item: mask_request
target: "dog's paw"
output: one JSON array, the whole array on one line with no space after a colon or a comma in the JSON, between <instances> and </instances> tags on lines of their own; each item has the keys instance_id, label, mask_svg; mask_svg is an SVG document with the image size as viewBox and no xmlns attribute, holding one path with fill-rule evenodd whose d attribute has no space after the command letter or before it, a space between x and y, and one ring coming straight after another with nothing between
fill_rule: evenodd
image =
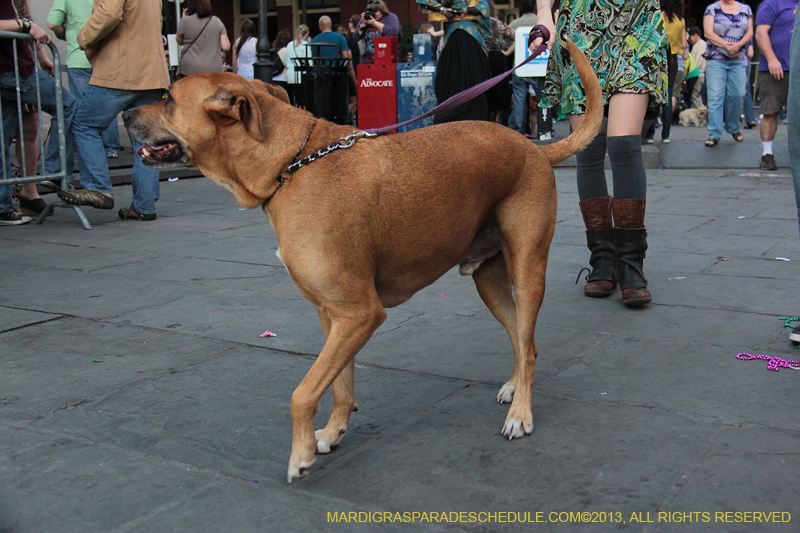
<instances>
[{"instance_id":1,"label":"dog's paw","mask_svg":"<svg viewBox=\"0 0 800 533\"><path fill-rule=\"evenodd\" d=\"M498 392L497 397L497 402L501 404L506 403L511 403L514 396L515 386L508 381Z\"/></svg>"},{"instance_id":2,"label":"dog's paw","mask_svg":"<svg viewBox=\"0 0 800 533\"><path fill-rule=\"evenodd\" d=\"M524 422L514 418L506 420L501 433L504 437L510 440L517 438L521 438L532 433L533 431L533 425L532 421Z\"/></svg>"},{"instance_id":3,"label":"dog's paw","mask_svg":"<svg viewBox=\"0 0 800 533\"><path fill-rule=\"evenodd\" d=\"M346 427L341 427L337 430L332 432L327 429L318 430L315 432L316 444L316 454L325 454L329 453L337 448L342 438L346 432Z\"/></svg>"},{"instance_id":4,"label":"dog's paw","mask_svg":"<svg viewBox=\"0 0 800 533\"><path fill-rule=\"evenodd\" d=\"M287 477L287 482L290 484L293 480L305 477L315 462L313 458L310 460L301 460L296 458L294 453L290 459Z\"/></svg>"}]
</instances>

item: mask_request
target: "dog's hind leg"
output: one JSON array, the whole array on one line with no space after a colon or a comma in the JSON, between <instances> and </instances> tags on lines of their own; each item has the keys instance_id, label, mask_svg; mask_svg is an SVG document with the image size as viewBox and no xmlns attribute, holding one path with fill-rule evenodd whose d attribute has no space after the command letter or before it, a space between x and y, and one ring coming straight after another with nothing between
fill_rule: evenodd
<instances>
[{"instance_id":1,"label":"dog's hind leg","mask_svg":"<svg viewBox=\"0 0 800 533\"><path fill-rule=\"evenodd\" d=\"M550 197L547 191L539 191L540 198L530 198L525 210L511 208L497 218L505 241L503 250L513 289L516 309L518 342L516 351L514 372L515 388L513 399L501 433L508 439L520 438L533 432L532 407L532 390L537 352L534 337L538 312L544 297L546 269L549 249L555 225L555 189Z\"/></svg>"},{"instance_id":2,"label":"dog's hind leg","mask_svg":"<svg viewBox=\"0 0 800 533\"><path fill-rule=\"evenodd\" d=\"M518 351L518 339L516 309L512 292L512 288L503 254L501 251L493 257L483 262L477 270L472 275L480 296L492 314L505 328L510 338L516 360ZM516 364L511 378L499 391L497 395L497 403L511 403L516 385Z\"/></svg>"},{"instance_id":3,"label":"dog's hind leg","mask_svg":"<svg viewBox=\"0 0 800 533\"><path fill-rule=\"evenodd\" d=\"M314 463L317 444L314 428L314 417L319 407L319 401L323 393L348 366L352 365L356 354L366 343L374 332L386 318L386 313L376 295L360 303L349 303L344 307L330 308L323 305L325 312L330 319L330 329L324 348L303 380L292 395L291 406L291 414L293 422L293 433L292 450L288 470L288 482L305 476Z\"/></svg>"}]
</instances>

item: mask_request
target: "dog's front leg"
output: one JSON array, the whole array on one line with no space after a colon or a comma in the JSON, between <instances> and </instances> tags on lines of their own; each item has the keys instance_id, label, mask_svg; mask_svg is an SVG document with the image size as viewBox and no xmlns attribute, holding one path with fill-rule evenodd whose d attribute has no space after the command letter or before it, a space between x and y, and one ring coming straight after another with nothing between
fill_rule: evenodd
<instances>
[{"instance_id":1,"label":"dog's front leg","mask_svg":"<svg viewBox=\"0 0 800 533\"><path fill-rule=\"evenodd\" d=\"M337 448L347 429L350 415L353 411L357 411L357 406L355 401L354 380L354 360L351 360L333 382L334 407L327 425L324 429L315 431L315 437L317 441L317 453L326 454ZM331 322L324 310L318 307L319 318L326 342L330 334Z\"/></svg>"},{"instance_id":2,"label":"dog's front leg","mask_svg":"<svg viewBox=\"0 0 800 533\"><path fill-rule=\"evenodd\" d=\"M304 379L293 394L291 404L291 414L293 421L293 435L292 450L288 470L288 483L305 476L314 463L317 444L314 429L314 417L319 407L319 400L324 392L346 367L353 366L355 355L366 343L374 332L386 318L386 312L377 300L374 305L366 304L351 314L344 314L335 310L327 312L331 322L329 334L322 352Z\"/></svg>"},{"instance_id":3,"label":"dog's front leg","mask_svg":"<svg viewBox=\"0 0 800 533\"><path fill-rule=\"evenodd\" d=\"M347 429L351 413L358 410L355 400L354 381L354 360L351 360L333 382L334 406L329 421L325 428L315 432L316 444L316 451L320 454L326 454L337 448Z\"/></svg>"}]
</instances>

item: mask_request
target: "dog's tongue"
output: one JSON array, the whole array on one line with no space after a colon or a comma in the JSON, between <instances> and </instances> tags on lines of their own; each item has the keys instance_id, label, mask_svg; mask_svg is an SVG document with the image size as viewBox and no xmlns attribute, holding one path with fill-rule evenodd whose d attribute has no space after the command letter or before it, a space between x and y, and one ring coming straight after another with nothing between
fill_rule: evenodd
<instances>
[{"instance_id":1,"label":"dog's tongue","mask_svg":"<svg viewBox=\"0 0 800 533\"><path fill-rule=\"evenodd\" d=\"M152 145L142 146L137 152L140 156L145 157L153 157L157 158L161 155L172 151L178 148L178 143L168 143L164 144L155 146Z\"/></svg>"}]
</instances>

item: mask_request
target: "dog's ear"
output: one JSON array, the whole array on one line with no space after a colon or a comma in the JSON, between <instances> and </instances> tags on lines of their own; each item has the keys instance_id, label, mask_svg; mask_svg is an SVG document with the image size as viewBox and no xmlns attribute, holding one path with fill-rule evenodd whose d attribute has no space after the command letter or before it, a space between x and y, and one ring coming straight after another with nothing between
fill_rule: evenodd
<instances>
[{"instance_id":1,"label":"dog's ear","mask_svg":"<svg viewBox=\"0 0 800 533\"><path fill-rule=\"evenodd\" d=\"M227 84L220 87L214 95L205 100L202 108L210 115L242 123L248 135L255 140L260 142L264 141L264 135L260 108L254 95L244 86L237 84Z\"/></svg>"},{"instance_id":2,"label":"dog's ear","mask_svg":"<svg viewBox=\"0 0 800 533\"><path fill-rule=\"evenodd\" d=\"M258 86L263 88L273 96L287 104L291 104L288 94L285 89L277 85L271 84L266 83L260 80L253 80L253 84L254 83L258 84Z\"/></svg>"}]
</instances>

